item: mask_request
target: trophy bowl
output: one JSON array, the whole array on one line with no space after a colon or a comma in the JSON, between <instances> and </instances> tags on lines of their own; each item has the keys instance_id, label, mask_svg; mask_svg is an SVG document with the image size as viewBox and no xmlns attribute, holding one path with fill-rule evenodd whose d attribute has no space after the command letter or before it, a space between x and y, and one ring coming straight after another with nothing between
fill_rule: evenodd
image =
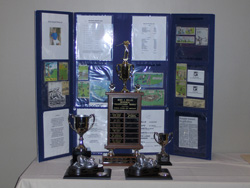
<instances>
[{"instance_id":1,"label":"trophy bowl","mask_svg":"<svg viewBox=\"0 0 250 188\"><path fill-rule=\"evenodd\" d=\"M160 145L161 145L161 151L160 153L156 155L156 158L158 162L158 164L163 165L172 165L171 161L170 163L170 158L169 154L167 154L165 150L165 146L169 144L172 141L173 137L173 132L169 133L159 133L155 132L154 134L154 138L156 142Z\"/></svg>"}]
</instances>

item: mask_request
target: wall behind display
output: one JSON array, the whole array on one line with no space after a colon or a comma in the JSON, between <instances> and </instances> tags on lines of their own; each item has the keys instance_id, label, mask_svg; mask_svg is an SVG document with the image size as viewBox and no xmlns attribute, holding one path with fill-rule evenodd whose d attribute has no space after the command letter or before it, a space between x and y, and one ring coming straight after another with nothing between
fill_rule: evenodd
<instances>
[{"instance_id":1,"label":"wall behind display","mask_svg":"<svg viewBox=\"0 0 250 188\"><path fill-rule=\"evenodd\" d=\"M246 0L233 1L233 0L158 0L129 0L125 1L111 0L74 0L70 1L64 0L45 0L41 1L27 0L10 0L6 1L0 1L0 109L0 165L1 169L0 176L0 187L13 187L18 177L27 166L36 156L36 129L35 78L35 26L34 22L35 18L34 13L35 10L48 10L78 12L111 12L156 13L208 13L215 14L215 58L214 91L214 111L213 134L213 152L250 152L250 138L249 134L250 130L249 122L250 102L249 98L250 94L249 74L250 66L249 60L250 56L249 49L250 39L248 31L250 30L249 15L250 1Z\"/></svg>"}]
</instances>

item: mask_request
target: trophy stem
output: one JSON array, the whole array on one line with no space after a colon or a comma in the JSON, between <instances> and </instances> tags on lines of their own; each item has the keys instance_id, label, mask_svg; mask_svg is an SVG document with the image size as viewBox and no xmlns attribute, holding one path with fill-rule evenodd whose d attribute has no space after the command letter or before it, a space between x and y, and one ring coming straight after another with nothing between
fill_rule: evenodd
<instances>
[{"instance_id":1,"label":"trophy stem","mask_svg":"<svg viewBox=\"0 0 250 188\"><path fill-rule=\"evenodd\" d=\"M79 140L79 144L78 148L80 151L81 152L84 150L86 150L86 148L83 143L83 139L84 141L83 136L84 135L80 135Z\"/></svg>"},{"instance_id":2,"label":"trophy stem","mask_svg":"<svg viewBox=\"0 0 250 188\"><path fill-rule=\"evenodd\" d=\"M127 81L123 81L123 88L121 92L126 93L128 93L130 91L127 89L126 82Z\"/></svg>"},{"instance_id":3,"label":"trophy stem","mask_svg":"<svg viewBox=\"0 0 250 188\"><path fill-rule=\"evenodd\" d=\"M163 155L167 155L166 151L165 150L165 145L163 145L161 149L161 154Z\"/></svg>"}]
</instances>

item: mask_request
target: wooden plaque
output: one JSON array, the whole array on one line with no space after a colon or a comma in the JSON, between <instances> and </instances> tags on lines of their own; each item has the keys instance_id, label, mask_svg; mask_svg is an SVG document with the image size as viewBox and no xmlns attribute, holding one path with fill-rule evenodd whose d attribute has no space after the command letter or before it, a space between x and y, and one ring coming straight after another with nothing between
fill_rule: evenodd
<instances>
[{"instance_id":1,"label":"wooden plaque","mask_svg":"<svg viewBox=\"0 0 250 188\"><path fill-rule=\"evenodd\" d=\"M137 92L139 93L131 93L111 92L107 92L108 98L108 126L107 145L105 148L109 150L120 149L131 149L138 150L144 148L141 144L141 102L143 93Z\"/></svg>"}]
</instances>

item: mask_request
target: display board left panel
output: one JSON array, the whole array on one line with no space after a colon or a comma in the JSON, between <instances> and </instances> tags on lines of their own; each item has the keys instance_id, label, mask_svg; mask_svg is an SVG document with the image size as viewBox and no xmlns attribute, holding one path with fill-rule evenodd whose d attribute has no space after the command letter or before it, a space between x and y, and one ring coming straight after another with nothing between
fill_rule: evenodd
<instances>
[{"instance_id":1,"label":"display board left panel","mask_svg":"<svg viewBox=\"0 0 250 188\"><path fill-rule=\"evenodd\" d=\"M38 148L38 160L41 161L52 159L61 156L69 155L72 147L70 141L72 134L68 124L68 116L70 112L72 101L71 93L73 92L72 85L72 77L71 70L73 70L73 64L72 66L73 58L72 50L73 42L73 32L72 28L73 22L73 14L68 12L36 11L36 72L37 78L36 83L37 101L37 122L38 126L37 130Z\"/></svg>"}]
</instances>

